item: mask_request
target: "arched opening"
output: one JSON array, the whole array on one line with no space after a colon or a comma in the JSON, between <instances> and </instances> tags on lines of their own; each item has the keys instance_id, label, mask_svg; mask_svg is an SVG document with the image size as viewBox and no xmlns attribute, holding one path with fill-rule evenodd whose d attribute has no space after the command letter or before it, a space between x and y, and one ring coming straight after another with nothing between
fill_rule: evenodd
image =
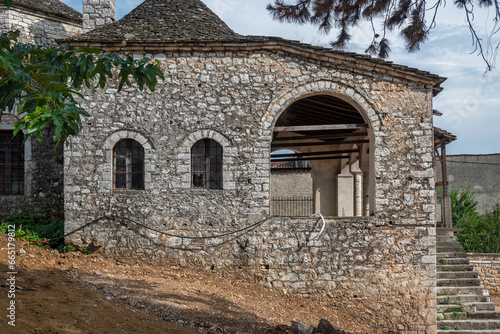
<instances>
[{"instance_id":1,"label":"arched opening","mask_svg":"<svg viewBox=\"0 0 500 334\"><path fill-rule=\"evenodd\" d=\"M289 105L280 116L275 124L271 146L271 171L276 164L281 163L285 167L296 168L305 161L310 168L311 182L312 213L319 212L326 216L367 216L371 214L370 201L371 196L370 175L370 145L369 126L354 105L336 96L323 94L309 96L298 100ZM273 206L273 180L271 180L271 212L279 212ZM290 176L289 185L291 190L296 186L296 181ZM280 211L279 215L288 216L295 216L291 209L288 215ZM290 191L292 197L294 191Z\"/></svg>"}]
</instances>

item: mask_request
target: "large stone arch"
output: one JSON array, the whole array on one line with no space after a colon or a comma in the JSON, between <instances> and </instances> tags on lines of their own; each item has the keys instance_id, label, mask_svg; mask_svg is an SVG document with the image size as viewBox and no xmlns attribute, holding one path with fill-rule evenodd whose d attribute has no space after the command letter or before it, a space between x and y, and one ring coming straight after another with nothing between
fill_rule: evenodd
<instances>
[{"instance_id":1,"label":"large stone arch","mask_svg":"<svg viewBox=\"0 0 500 334\"><path fill-rule=\"evenodd\" d=\"M375 151L375 134L379 129L381 122L379 115L368 98L355 88L341 83L323 80L309 83L292 89L273 100L270 104L267 113L263 116L262 123L264 127L264 135L269 135L269 153L275 150L272 143L275 138L274 130L278 120L285 111L299 101L304 101L311 97L329 96L346 103L356 112L360 115L368 127L367 131L369 140L368 144L346 145L337 145L337 150L341 151L351 147L358 149L358 153L352 154L342 160L319 161L321 157L311 159L310 164L312 168L313 182L313 189L322 188L323 194L320 199L318 193L312 195L315 199L314 210L326 212L330 215L340 216L344 214L344 206L336 201L342 196L347 199L347 208L352 196L352 209L349 209L347 215L372 215L375 211L375 161L374 157ZM348 177L347 184L352 183L352 189L343 195L341 185ZM336 170L336 175L325 181L325 174L332 174L331 170ZM322 153L317 148L314 154ZM332 184L329 190L327 184ZM326 192L330 195L325 197ZM363 189L356 192L358 188ZM295 152L300 151L295 148Z\"/></svg>"},{"instance_id":2,"label":"large stone arch","mask_svg":"<svg viewBox=\"0 0 500 334\"><path fill-rule=\"evenodd\" d=\"M261 119L264 131L273 129L276 122L283 111L290 105L296 101L312 95L327 94L338 97L353 105L363 117L369 125L372 132L378 131L382 121L380 115L372 104L371 101L355 88L338 82L323 80L321 81L316 81L295 87L283 93L271 102L266 112Z\"/></svg>"}]
</instances>

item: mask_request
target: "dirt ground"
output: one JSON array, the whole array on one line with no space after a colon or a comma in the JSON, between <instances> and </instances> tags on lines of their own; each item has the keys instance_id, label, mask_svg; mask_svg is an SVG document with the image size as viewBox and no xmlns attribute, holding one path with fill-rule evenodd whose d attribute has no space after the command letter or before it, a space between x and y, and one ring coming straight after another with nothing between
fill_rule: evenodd
<instances>
[{"instance_id":1,"label":"dirt ground","mask_svg":"<svg viewBox=\"0 0 500 334\"><path fill-rule=\"evenodd\" d=\"M30 245L16 238L16 266L15 285L20 288L15 290L15 298L9 298L10 289L9 285L0 288L0 312L6 312L10 301L15 300L15 327L8 325L5 315L1 315L1 328L8 328L7 333L24 333L43 334L66 333L173 333L179 334L202 333L287 333L292 320L317 325L321 318L325 318L345 331L352 333L376 334L377 331L359 322L356 308L348 310L324 301L291 296L253 283L243 275L236 278L221 277L218 273L194 271L172 265L159 267L136 263L118 263L97 254L84 255L79 252L62 254ZM7 239L0 235L0 265L2 269L0 283L9 283L7 271ZM500 296L493 296L493 300L500 303ZM36 290L23 291L22 287Z\"/></svg>"},{"instance_id":2,"label":"dirt ground","mask_svg":"<svg viewBox=\"0 0 500 334\"><path fill-rule=\"evenodd\" d=\"M65 333L213 333L287 333L292 320L317 325L321 318L327 319L335 325L350 333L378 333L356 320L356 309L350 310L335 308L324 301L315 300L293 296L252 283L243 276L236 278L221 277L218 273L194 271L172 265L156 267L139 263L117 263L98 254L85 255L79 252L62 254L28 244L22 240L16 239L16 266L15 285L21 289L15 290L15 298L9 298L10 289L9 285L0 288L0 312L6 313L10 301L15 300L15 328L7 324L6 314L1 316L1 328L8 328L7 333L27 333L42 334ZM8 245L6 237L0 235L0 283L8 283L7 264ZM23 291L22 287L36 290Z\"/></svg>"}]
</instances>

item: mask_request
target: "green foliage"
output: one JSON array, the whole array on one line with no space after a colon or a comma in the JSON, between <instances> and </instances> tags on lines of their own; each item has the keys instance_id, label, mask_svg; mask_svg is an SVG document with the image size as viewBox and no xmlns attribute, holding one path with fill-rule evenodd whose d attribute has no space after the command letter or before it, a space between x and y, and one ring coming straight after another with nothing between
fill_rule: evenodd
<instances>
[{"instance_id":1,"label":"green foliage","mask_svg":"<svg viewBox=\"0 0 500 334\"><path fill-rule=\"evenodd\" d=\"M466 252L495 253L500 253L500 205L498 204L492 209L488 210L482 215L477 212L477 202L474 198L474 194L468 188L460 190L458 189L452 189L450 193L452 208L452 212L453 226L462 230L461 232L457 233L457 238Z\"/></svg>"},{"instance_id":2,"label":"green foliage","mask_svg":"<svg viewBox=\"0 0 500 334\"><path fill-rule=\"evenodd\" d=\"M396 0L392 1L380 0L367 1L363 0L275 0L272 4L267 4L267 9L276 21L298 24L310 24L317 28L319 32L327 34L335 30L336 37L330 42L332 47L338 49L345 49L355 34L363 23L371 24L372 41L364 52L386 59L391 51L390 32L399 32L405 44L405 48L409 52L418 51L420 47L429 37L430 32L437 24L436 18L438 13L445 5L447 1L403 0ZM488 70L492 70L495 66L497 52L491 52L498 49L499 45L496 39L500 30L500 0L481 0L477 1L456 0L451 3L465 15L465 21L470 31L474 48L473 53L477 52L486 64ZM483 10L487 11L489 24L480 20L481 24L494 25L484 41L476 31L475 15ZM368 32L363 30L364 35Z\"/></svg>"},{"instance_id":3,"label":"green foliage","mask_svg":"<svg viewBox=\"0 0 500 334\"><path fill-rule=\"evenodd\" d=\"M68 245L61 245L56 249L61 253L74 252L76 250L74 246L70 244L66 244Z\"/></svg>"},{"instance_id":4,"label":"green foliage","mask_svg":"<svg viewBox=\"0 0 500 334\"><path fill-rule=\"evenodd\" d=\"M450 192L451 203L452 209L452 219L454 226L461 225L463 220L473 215L478 215L477 210L477 206L478 202L474 200L474 195L469 188L460 189L452 188Z\"/></svg>"},{"instance_id":5,"label":"green foliage","mask_svg":"<svg viewBox=\"0 0 500 334\"><path fill-rule=\"evenodd\" d=\"M137 60L130 56L123 58L117 55L101 53L100 49L90 48L76 48L68 46L56 46L50 47L18 43L19 31L10 31L1 35L0 40L0 110L13 110L15 106L19 115L25 113L21 120L16 123L15 135L22 129L26 130L25 140L31 136L36 136L37 140L42 141L42 130L52 123L55 127L53 138L57 145L66 141L69 136L76 136L82 128L81 116L89 116L87 112L76 103L76 97L83 97L80 92L81 87L104 87L108 79L112 79L115 71L118 79L118 90L122 89L124 85L131 86L133 78L142 91L146 85L153 92L159 78L164 79L159 63L148 58Z\"/></svg>"},{"instance_id":6,"label":"green foliage","mask_svg":"<svg viewBox=\"0 0 500 334\"><path fill-rule=\"evenodd\" d=\"M8 225L14 225L16 230L15 235L16 238L20 238L28 240L41 240L54 238L62 236L64 233L64 221L61 219L49 220L46 216L38 214L37 212L28 212L18 216L7 218L0 226L0 233L5 233ZM57 248L60 244L64 245L64 241L63 238L49 242L51 248ZM31 244L35 244L41 246L45 245L45 243L39 243L30 241Z\"/></svg>"}]
</instances>

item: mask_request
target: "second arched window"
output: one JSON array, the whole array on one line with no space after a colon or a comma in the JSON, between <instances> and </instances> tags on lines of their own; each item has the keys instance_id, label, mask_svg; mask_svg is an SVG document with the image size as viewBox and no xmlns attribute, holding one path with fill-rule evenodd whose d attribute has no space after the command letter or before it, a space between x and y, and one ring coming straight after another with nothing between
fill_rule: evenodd
<instances>
[{"instance_id":1,"label":"second arched window","mask_svg":"<svg viewBox=\"0 0 500 334\"><path fill-rule=\"evenodd\" d=\"M222 148L220 144L213 140L209 139L203 139L198 141L193 145L191 150L192 174L192 186L196 188L219 189L223 189L223 175L222 168L223 164L222 159Z\"/></svg>"}]
</instances>

